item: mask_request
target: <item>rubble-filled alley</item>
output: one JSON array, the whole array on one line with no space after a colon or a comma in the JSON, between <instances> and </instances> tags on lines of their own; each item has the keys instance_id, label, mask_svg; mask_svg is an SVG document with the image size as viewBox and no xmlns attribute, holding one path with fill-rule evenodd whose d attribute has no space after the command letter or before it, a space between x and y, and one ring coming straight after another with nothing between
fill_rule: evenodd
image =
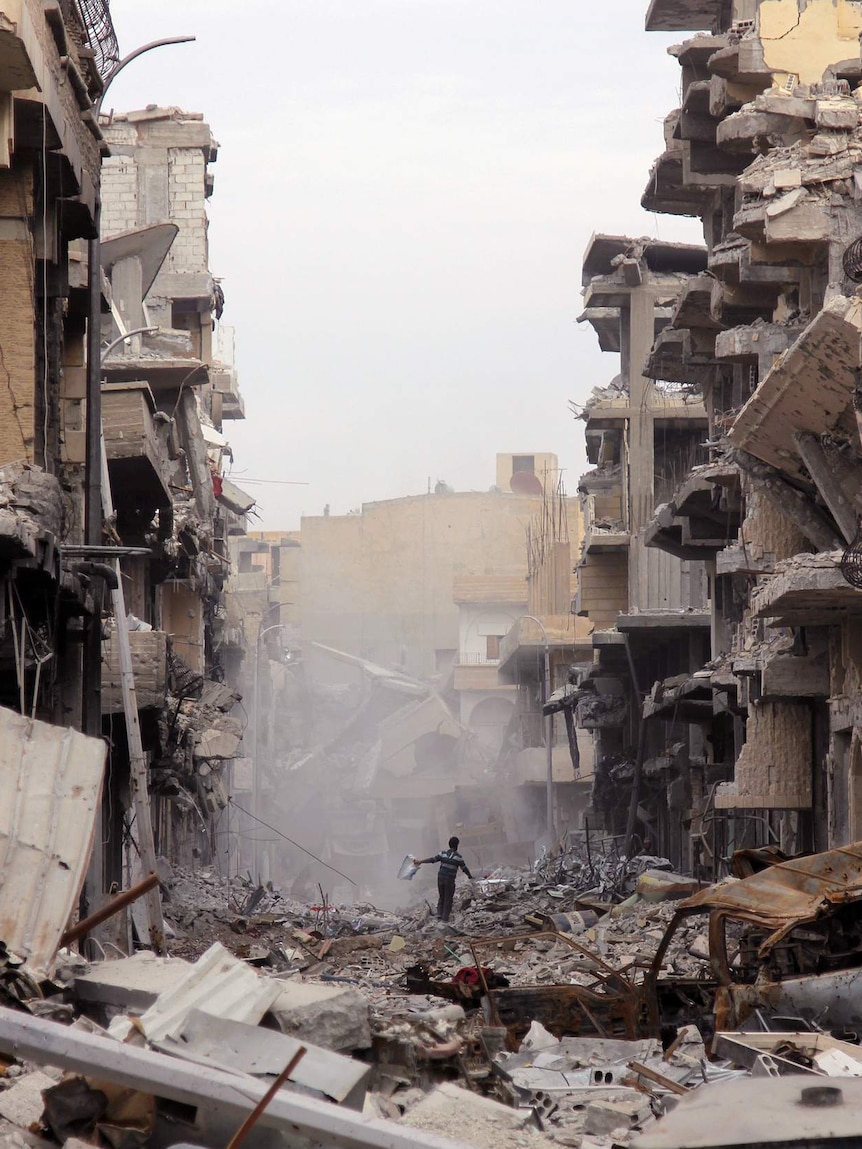
<instances>
[{"instance_id":1,"label":"rubble-filled alley","mask_svg":"<svg viewBox=\"0 0 862 1149\"><path fill-rule=\"evenodd\" d=\"M690 1146L862 1146L862 236L862 6L854 0L645 0L646 31L679 34L680 94L640 201L646 212L700 221L702 244L595 232L579 267L585 323L614 361L610 382L571 402L590 466L573 488L555 451L498 452L481 490L457 490L440 478L425 490L301 516L298 529L274 529L244 485L304 486L302 479L247 477L230 441L245 418L227 296L210 258L209 214L220 147L204 113L156 103L121 112L103 103L115 75L144 52L193 40L168 36L122 56L107 0L18 0L0 5L0 857L0 1149L233 1149L253 1147L679 1149Z\"/></svg>"}]
</instances>

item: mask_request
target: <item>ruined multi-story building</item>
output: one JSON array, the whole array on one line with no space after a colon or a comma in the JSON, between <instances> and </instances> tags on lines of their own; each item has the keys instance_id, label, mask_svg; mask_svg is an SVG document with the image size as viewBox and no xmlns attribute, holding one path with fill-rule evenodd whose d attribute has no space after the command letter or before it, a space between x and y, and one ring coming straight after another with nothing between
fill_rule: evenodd
<instances>
[{"instance_id":1,"label":"ruined multi-story building","mask_svg":"<svg viewBox=\"0 0 862 1149\"><path fill-rule=\"evenodd\" d=\"M93 367L93 337L98 359L98 276L89 278L80 254L97 235L100 157L105 145L93 108L119 55L106 3L87 7L91 23L82 22L81 8L20 0L5 5L0 52L0 277L4 286L0 317L0 669L0 702L23 713L95 733L99 732L98 684L82 655L84 634L97 636L103 582L83 572L85 544L102 542L84 529L87 517L100 524L99 488L86 486L86 392L98 387L97 363ZM88 373L88 330L91 368Z\"/></svg>"},{"instance_id":2,"label":"ruined multi-story building","mask_svg":"<svg viewBox=\"0 0 862 1149\"><path fill-rule=\"evenodd\" d=\"M202 116L173 109L150 108L102 120L111 153L103 165L103 223L101 252L107 305L102 332L107 349L103 358L102 421L114 516L109 528L130 552L121 559L125 604L145 754L148 759L156 846L172 858L215 857L218 846L227 847L226 827L220 821L229 798L231 762L241 755L242 721L229 713L239 696L226 680L241 655L228 628L223 589L230 570L229 539L245 530L245 516L253 503L224 474L229 449L223 421L244 416L233 363L233 332L219 325L224 298L209 266L206 202L214 187L210 169L218 147ZM119 643L115 632L106 643L102 706L109 727L123 724L125 707L120 685ZM112 738L113 765L108 800L121 811L128 802L125 742ZM116 825L106 833L108 869L117 870L122 863Z\"/></svg>"},{"instance_id":3,"label":"ruined multi-story building","mask_svg":"<svg viewBox=\"0 0 862 1149\"><path fill-rule=\"evenodd\" d=\"M587 312L606 350L622 350L622 375L614 391L594 396L584 413L592 471L581 480L587 518L580 574L580 606L595 622L596 666L577 705L599 733L597 802L612 827L710 875L733 846L776 841L786 849L826 848L862 834L862 760L859 705L862 605L857 571L862 503L862 446L859 433L862 248L862 127L860 123L860 5L839 0L651 0L646 29L693 34L670 51L680 63L682 102L665 120L665 150L652 168L642 202L646 210L702 219L703 249L597 236L584 261ZM615 571L603 588L591 571ZM618 697L614 714L604 687Z\"/></svg>"}]
</instances>

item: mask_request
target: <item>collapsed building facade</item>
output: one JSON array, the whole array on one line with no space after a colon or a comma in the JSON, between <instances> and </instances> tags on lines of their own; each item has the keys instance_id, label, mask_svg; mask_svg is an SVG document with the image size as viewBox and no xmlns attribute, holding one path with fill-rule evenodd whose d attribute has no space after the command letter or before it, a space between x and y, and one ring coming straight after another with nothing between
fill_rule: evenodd
<instances>
[{"instance_id":1,"label":"collapsed building facade","mask_svg":"<svg viewBox=\"0 0 862 1149\"><path fill-rule=\"evenodd\" d=\"M557 458L547 453L500 454L496 461L496 483L489 491L455 492L441 481L431 493L364 505L360 514L304 516L300 532L255 532L233 539L228 621L229 642L243 640L248 652L239 680L250 723L234 778L233 824L239 866L290 886L295 896L306 896L322 875L336 898L356 897L356 891L320 871L298 844L356 878L361 889L376 899L399 896L394 873L406 852L433 854L455 829L476 866L522 861L545 836L548 792L559 804L562 825L574 825L590 785L573 767L571 742L561 721L548 744L542 706L551 690L542 671L545 636L548 640L549 682L564 683L571 666L589 656L589 622L572 616L572 552L580 542L580 508L562 489Z\"/></svg>"},{"instance_id":2,"label":"collapsed building facade","mask_svg":"<svg viewBox=\"0 0 862 1149\"><path fill-rule=\"evenodd\" d=\"M702 219L704 248L608 236L593 237L584 262L585 313L604 349L621 353L621 377L611 388L595 394L584 410L589 458L597 466L581 480L586 535L580 564L579 608L594 621L594 664L574 703L581 725L596 730L597 783L593 798L612 830L666 853L675 863L710 877L734 846L779 842L787 850L824 849L859 837L862 766L858 705L860 677L859 513L862 508L862 449L859 432L862 233L859 6L842 0L652 1L646 28L693 34L671 51L681 66L682 105L665 120L665 151L655 163L641 203L647 210Z\"/></svg>"},{"instance_id":3,"label":"collapsed building facade","mask_svg":"<svg viewBox=\"0 0 862 1149\"><path fill-rule=\"evenodd\" d=\"M228 799L227 767L241 741L242 723L229 714L239 695L225 683L223 586L229 569L228 537L243 530L252 502L223 475L230 448L221 432L223 420L244 416L233 363L233 331L218 325L224 298L208 267L206 203L217 146L201 116L154 108L130 116L101 117L98 106L121 60L106 0L62 5L18 0L4 6L0 30L0 269L3 285L0 354L0 706L26 720L17 724L7 714L9 762L25 763L38 752L98 764L98 777L85 795L95 808L91 857L81 907L97 909L110 891L155 868L155 849L177 858L214 857L217 819ZM21 830L13 811L1 834L12 843ZM148 895L150 924L161 922L157 895ZM88 735L62 738L52 726ZM113 940L129 943L127 922Z\"/></svg>"},{"instance_id":4,"label":"collapsed building facade","mask_svg":"<svg viewBox=\"0 0 862 1149\"><path fill-rule=\"evenodd\" d=\"M232 711L240 696L229 681L243 650L231 662L225 598L231 535L242 533L253 502L224 474L232 455L223 431L225 421L245 417L233 359L233 330L220 324L224 297L209 268L206 202L213 189L212 165L218 147L202 115L150 107L142 112L112 116L103 126L111 154L104 162L101 259L108 305L101 326L105 353L102 398L104 441L114 514L107 527L128 551L121 566L144 752L148 759L156 850L176 859L213 861L228 845L221 819L229 801L232 761L240 756L244 721ZM107 733L125 724L116 621L105 645L103 709ZM111 739L113 763L106 801L121 809L128 805L125 739ZM122 865L122 836L107 835L107 864L113 871Z\"/></svg>"}]
</instances>

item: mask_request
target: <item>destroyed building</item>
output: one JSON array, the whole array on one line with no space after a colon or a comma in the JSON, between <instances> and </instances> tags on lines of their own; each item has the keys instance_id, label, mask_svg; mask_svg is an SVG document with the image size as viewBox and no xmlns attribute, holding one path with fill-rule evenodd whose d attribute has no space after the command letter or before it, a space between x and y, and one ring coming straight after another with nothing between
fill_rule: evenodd
<instances>
[{"instance_id":1,"label":"destroyed building","mask_svg":"<svg viewBox=\"0 0 862 1149\"><path fill-rule=\"evenodd\" d=\"M98 326L98 276L93 284L82 255L98 233L99 167L105 142L94 112L105 78L119 55L106 4L93 4L85 21L76 5L66 9L23 0L7 11L0 46L0 196L2 219L0 246L3 304L0 316L0 588L0 703L28 715L98 734L98 664L82 658L84 635L97 635L103 583L84 574L85 544L101 542L99 488L87 485L88 447L85 395L98 387L98 364L88 366L88 333Z\"/></svg>"},{"instance_id":2,"label":"destroyed building","mask_svg":"<svg viewBox=\"0 0 862 1149\"><path fill-rule=\"evenodd\" d=\"M862 605L857 571L862 503L862 447L859 434L862 250L859 6L842 0L781 0L777 3L651 0L646 28L691 34L670 51L681 67L682 104L665 119L665 150L653 166L641 204L649 211L701 219L704 248L609 236L594 236L584 260L585 318L596 330L603 349L621 353L621 375L609 389L595 393L582 412L592 470L582 478L586 536L580 563L579 608L595 623L595 701L580 723L596 730L597 784L593 795L611 829L635 843L648 841L678 864L710 877L734 846L778 842L787 850L828 848L860 834L859 630Z\"/></svg>"},{"instance_id":3,"label":"destroyed building","mask_svg":"<svg viewBox=\"0 0 862 1149\"><path fill-rule=\"evenodd\" d=\"M225 602L230 536L243 533L253 502L227 476L232 453L224 432L226 421L245 417L233 359L233 330L222 325L223 294L209 267L206 202L213 190L212 169L219 148L203 116L169 108L153 108L102 118L110 155L104 160L101 260L107 297L101 332L105 346L101 417L114 514L108 526L116 543L126 549L121 561L126 618L114 620L105 644L102 693L105 728L111 738L112 758L105 803L120 811L129 805L127 743L127 709L121 686L119 626L126 626L134 670L142 749L149 765L155 849L174 859L213 858L218 842L226 851L227 839L218 829L230 796L230 763L239 755L244 723L240 712L231 713L240 696L227 681L226 647L230 649ZM105 871L115 881L122 871L124 826L115 822L106 835Z\"/></svg>"},{"instance_id":4,"label":"destroyed building","mask_svg":"<svg viewBox=\"0 0 862 1149\"><path fill-rule=\"evenodd\" d=\"M498 454L495 486L485 492L453 492L442 482L429 494L368 504L358 514L305 516L296 534L252 532L234 541L228 633L244 635L249 655L240 674L250 722L232 812L239 834L238 853L248 861L254 837L274 839L260 824L261 817L353 876L375 897L397 896L393 876L406 851L434 853L457 826L473 861L485 866L529 856L546 832L545 682L527 615L535 612L551 641L554 680L564 681L572 663L589 655L588 623L571 615L573 584L571 552L581 538L579 505L563 493L555 455ZM256 871L304 890L315 869L281 839L261 852ZM568 736L561 721L555 735L555 780L558 796L588 790L588 783L576 782ZM336 884L334 896L356 896Z\"/></svg>"}]
</instances>

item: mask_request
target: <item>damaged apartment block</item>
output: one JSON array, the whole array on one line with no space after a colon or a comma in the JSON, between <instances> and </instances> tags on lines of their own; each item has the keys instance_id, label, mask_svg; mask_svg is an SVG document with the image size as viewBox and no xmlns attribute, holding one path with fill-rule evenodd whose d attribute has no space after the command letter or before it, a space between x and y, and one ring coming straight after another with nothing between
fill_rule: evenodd
<instances>
[{"instance_id":1,"label":"damaged apartment block","mask_svg":"<svg viewBox=\"0 0 862 1149\"><path fill-rule=\"evenodd\" d=\"M130 810L127 740L115 735L127 720L122 692L118 626L127 627L136 684L142 750L149 768L156 849L177 860L213 860L215 825L228 803L231 763L241 752L242 723L229 713L240 696L226 684L224 587L229 571L228 545L231 534L243 533L252 502L223 475L225 461L233 456L222 430L224 421L244 417L233 364L233 331L218 324L225 300L208 264L206 199L212 192L217 145L203 117L173 109L151 108L105 119L103 129L111 151L103 166L103 239L101 247L104 297L102 419L114 514L106 529L126 551L121 564L127 618L114 620L103 650L103 709L106 733L113 731L111 771L105 801L111 809ZM107 826L105 866L108 880L120 881L128 817Z\"/></svg>"},{"instance_id":2,"label":"damaged apartment block","mask_svg":"<svg viewBox=\"0 0 862 1149\"><path fill-rule=\"evenodd\" d=\"M858 704L862 666L862 469L860 365L862 246L859 5L842 0L651 1L646 28L693 34L670 51L680 63L682 102L665 120L665 150L653 167L642 202L648 211L701 218L704 248L595 236L584 261L585 314L606 350L621 352L621 376L607 391L595 394L584 411L591 470L580 482L587 520L580 572L580 609L593 620L597 693L631 699L631 711L594 704L582 724L596 728L598 768L594 798L615 830L650 842L676 862L708 877L733 847L778 843L788 850L826 849L862 835L862 718Z\"/></svg>"}]
</instances>

